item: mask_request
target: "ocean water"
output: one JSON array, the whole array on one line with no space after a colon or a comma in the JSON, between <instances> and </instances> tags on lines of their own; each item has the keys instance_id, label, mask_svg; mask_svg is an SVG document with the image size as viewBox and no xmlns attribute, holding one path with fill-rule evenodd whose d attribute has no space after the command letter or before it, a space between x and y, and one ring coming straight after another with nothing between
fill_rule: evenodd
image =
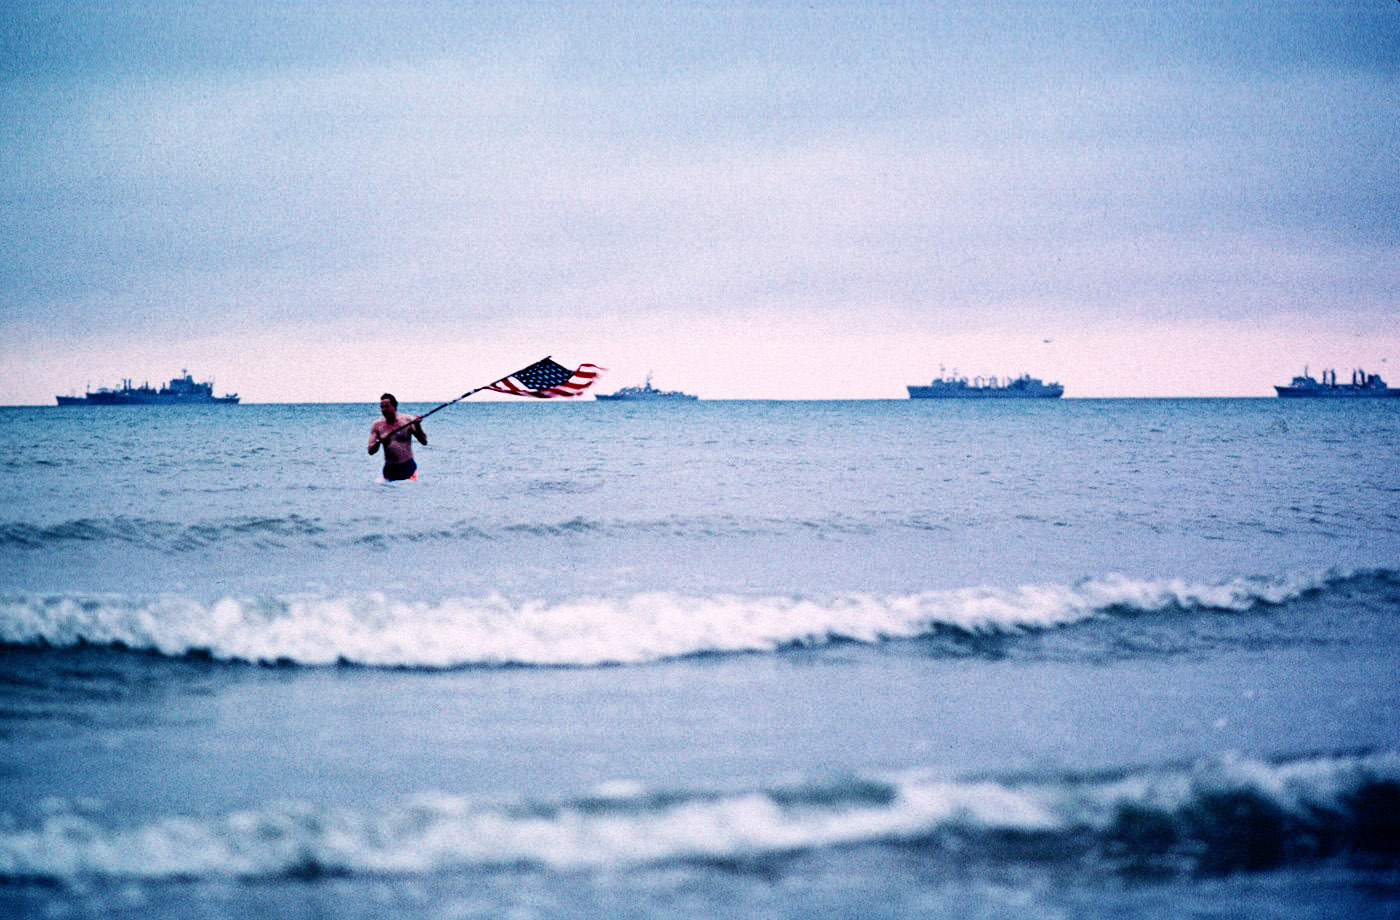
<instances>
[{"instance_id":1,"label":"ocean water","mask_svg":"<svg viewBox=\"0 0 1400 920\"><path fill-rule=\"evenodd\" d=\"M764 917L1397 917L1400 897L1400 404L1258 400L1067 400L1017 404L916 402L462 403L431 418L418 483L384 484L363 448L375 405L0 409L5 429L33 435L6 453L0 509L0 915L48 917Z\"/></svg>"}]
</instances>

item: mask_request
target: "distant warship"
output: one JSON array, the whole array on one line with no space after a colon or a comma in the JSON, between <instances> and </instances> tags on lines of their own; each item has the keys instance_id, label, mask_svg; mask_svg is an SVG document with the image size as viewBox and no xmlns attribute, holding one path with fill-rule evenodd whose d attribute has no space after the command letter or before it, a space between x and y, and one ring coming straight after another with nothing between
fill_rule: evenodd
<instances>
[{"instance_id":1,"label":"distant warship","mask_svg":"<svg viewBox=\"0 0 1400 920\"><path fill-rule=\"evenodd\" d=\"M1369 398L1400 397L1400 388L1389 388L1379 375L1366 373L1363 369L1353 370L1350 384L1338 384L1335 370L1324 371L1320 381L1311 377L1305 367L1304 374L1293 378L1289 386L1274 386L1278 397Z\"/></svg>"},{"instance_id":2,"label":"distant warship","mask_svg":"<svg viewBox=\"0 0 1400 920\"><path fill-rule=\"evenodd\" d=\"M651 385L651 375L649 374L643 386L637 386L625 387L611 394L596 394L596 399L603 401L691 401L698 400L697 396L677 391L658 390Z\"/></svg>"},{"instance_id":3,"label":"distant warship","mask_svg":"<svg viewBox=\"0 0 1400 920\"><path fill-rule=\"evenodd\" d=\"M941 375L929 385L908 385L907 390L911 399L989 399L1012 398L1057 398L1063 396L1064 388L1060 383L1045 384L1041 380L1024 374L1016 379L1007 378L1000 381L995 377L988 378L976 377L970 384L967 378L957 376L956 370L952 376L945 377Z\"/></svg>"},{"instance_id":4,"label":"distant warship","mask_svg":"<svg viewBox=\"0 0 1400 920\"><path fill-rule=\"evenodd\" d=\"M236 404L240 401L237 394L214 397L212 381L196 383L186 370L181 377L172 379L169 384L157 390L146 384L135 388L129 379L123 380L120 388L101 388L96 391L89 390L82 396L56 396L58 406L93 405L177 405L200 404Z\"/></svg>"}]
</instances>

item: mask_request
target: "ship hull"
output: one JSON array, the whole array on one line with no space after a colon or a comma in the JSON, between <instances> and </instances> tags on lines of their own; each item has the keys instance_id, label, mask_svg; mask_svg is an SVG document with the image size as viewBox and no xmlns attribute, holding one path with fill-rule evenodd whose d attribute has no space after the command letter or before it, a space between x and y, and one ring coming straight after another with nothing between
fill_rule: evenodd
<instances>
[{"instance_id":1,"label":"ship hull","mask_svg":"<svg viewBox=\"0 0 1400 920\"><path fill-rule=\"evenodd\" d=\"M1048 388L1038 391L995 388L978 388L946 389L927 386L909 385L907 389L911 399L977 400L986 399L1046 399L1061 398L1064 390Z\"/></svg>"},{"instance_id":2,"label":"ship hull","mask_svg":"<svg viewBox=\"0 0 1400 920\"><path fill-rule=\"evenodd\" d=\"M62 406L108 406L191 405L231 405L239 403L240 397L236 396L197 398L131 396L120 394L89 394L85 396L57 396L57 405Z\"/></svg>"},{"instance_id":3,"label":"ship hull","mask_svg":"<svg viewBox=\"0 0 1400 920\"><path fill-rule=\"evenodd\" d=\"M1275 389L1278 397L1285 398L1312 398L1335 399L1400 398L1400 388L1362 387L1339 386L1333 387L1328 386L1303 388L1275 385Z\"/></svg>"},{"instance_id":4,"label":"ship hull","mask_svg":"<svg viewBox=\"0 0 1400 920\"><path fill-rule=\"evenodd\" d=\"M597 394L595 398L600 401L662 402L683 402L696 401L699 397L692 395L664 396L635 396L612 394Z\"/></svg>"}]
</instances>

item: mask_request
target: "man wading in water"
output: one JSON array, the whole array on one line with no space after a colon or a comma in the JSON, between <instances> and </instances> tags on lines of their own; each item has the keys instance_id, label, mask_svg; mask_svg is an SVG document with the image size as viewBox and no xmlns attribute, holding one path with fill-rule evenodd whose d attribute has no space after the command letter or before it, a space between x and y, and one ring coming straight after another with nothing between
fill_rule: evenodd
<instances>
[{"instance_id":1,"label":"man wading in water","mask_svg":"<svg viewBox=\"0 0 1400 920\"><path fill-rule=\"evenodd\" d=\"M373 456L383 444L385 451L383 476L386 481L417 480L416 467L412 452L412 438L416 437L421 444L427 445L427 438L421 426L421 416L400 416L397 412L397 400L391 393L384 393L380 401L380 407L383 417L373 422L368 445L368 453Z\"/></svg>"}]
</instances>

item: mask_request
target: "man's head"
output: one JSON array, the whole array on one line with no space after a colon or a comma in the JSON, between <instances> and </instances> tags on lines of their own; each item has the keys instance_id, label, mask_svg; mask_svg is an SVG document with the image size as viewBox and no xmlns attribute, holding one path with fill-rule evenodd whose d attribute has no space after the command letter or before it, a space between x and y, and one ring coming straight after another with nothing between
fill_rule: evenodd
<instances>
[{"instance_id":1,"label":"man's head","mask_svg":"<svg viewBox=\"0 0 1400 920\"><path fill-rule=\"evenodd\" d=\"M387 392L381 395L380 402L381 411L386 418L393 419L396 413L397 405L397 401L393 394Z\"/></svg>"}]
</instances>

